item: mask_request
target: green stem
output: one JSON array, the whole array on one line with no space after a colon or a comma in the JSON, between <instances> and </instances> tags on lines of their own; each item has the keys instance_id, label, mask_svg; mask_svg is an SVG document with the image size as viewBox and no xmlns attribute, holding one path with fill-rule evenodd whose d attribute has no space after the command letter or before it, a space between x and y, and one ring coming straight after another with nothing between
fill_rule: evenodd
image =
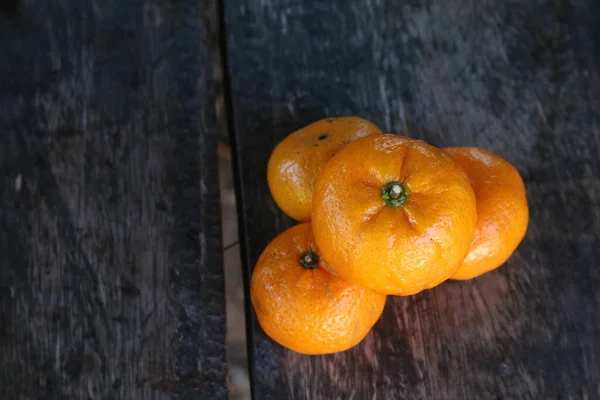
<instances>
[{"instance_id":1,"label":"green stem","mask_svg":"<svg viewBox=\"0 0 600 400\"><path fill-rule=\"evenodd\" d=\"M310 248L309 246L308 252L303 255L300 259L300 263L303 267L308 269L317 268L318 266L319 257L318 254L314 253L311 246Z\"/></svg>"},{"instance_id":2,"label":"green stem","mask_svg":"<svg viewBox=\"0 0 600 400\"><path fill-rule=\"evenodd\" d=\"M408 194L402 184L398 182L393 181L386 184L382 187L382 198L385 202L387 206L394 207L398 207L404 204L408 198Z\"/></svg>"}]
</instances>

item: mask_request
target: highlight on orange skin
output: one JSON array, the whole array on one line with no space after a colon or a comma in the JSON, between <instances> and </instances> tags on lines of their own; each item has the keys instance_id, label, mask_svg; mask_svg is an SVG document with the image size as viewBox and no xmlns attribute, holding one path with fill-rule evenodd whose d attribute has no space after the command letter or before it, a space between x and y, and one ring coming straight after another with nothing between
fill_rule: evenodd
<instances>
[{"instance_id":1,"label":"highlight on orange skin","mask_svg":"<svg viewBox=\"0 0 600 400\"><path fill-rule=\"evenodd\" d=\"M362 138L348 145L330 160L316 180L313 203L313 231L322 253L328 260L332 269L343 277L381 293L399 295L410 295L435 286L449 278L456 270L468 252L475 228L476 219L475 196L465 173L447 154L425 142L391 134L382 134ZM391 183L399 183L406 197L399 206L389 206Z\"/></svg>"},{"instance_id":2,"label":"highlight on orange skin","mask_svg":"<svg viewBox=\"0 0 600 400\"><path fill-rule=\"evenodd\" d=\"M288 215L292 218L299 221L310 221L314 181L328 160L347 144L365 136L382 133L379 128L367 120L357 117L339 117L322 119L288 135L274 150L268 162L267 177L270 190L273 197L278 206Z\"/></svg>"},{"instance_id":3,"label":"highlight on orange skin","mask_svg":"<svg viewBox=\"0 0 600 400\"><path fill-rule=\"evenodd\" d=\"M450 154L465 171L469 178L475 194L477 210L477 224L473 240L470 246L470 250L462 264L450 279L461 280L470 279L497 268L506 262L521 242L527 230L529 215L524 183L517 169L506 160L485 149L474 147L453 147L443 149L446 153Z\"/></svg>"},{"instance_id":4,"label":"highlight on orange skin","mask_svg":"<svg viewBox=\"0 0 600 400\"><path fill-rule=\"evenodd\" d=\"M327 262L319 253L319 249L314 241L310 222L294 226L278 235L265 249L258 261L251 278L251 298L259 323L267 335L284 347L303 354L325 354L346 350L358 344L369 332L382 313L386 300L386 296L349 282L329 272ZM310 256L306 263L306 255Z\"/></svg>"}]
</instances>

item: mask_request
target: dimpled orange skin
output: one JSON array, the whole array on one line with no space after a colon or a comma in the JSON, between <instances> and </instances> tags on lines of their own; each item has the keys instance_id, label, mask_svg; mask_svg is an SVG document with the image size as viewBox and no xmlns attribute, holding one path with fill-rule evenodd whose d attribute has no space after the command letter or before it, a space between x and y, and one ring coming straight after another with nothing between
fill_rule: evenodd
<instances>
[{"instance_id":1,"label":"dimpled orange skin","mask_svg":"<svg viewBox=\"0 0 600 400\"><path fill-rule=\"evenodd\" d=\"M325 354L347 350L360 342L368 333L382 313L386 299L385 295L376 293L331 274L325 267L327 262L320 256L317 268L307 269L301 265L300 260L311 246L315 254L319 252L314 240L310 223L303 223L288 229L274 239L266 248L259 259L251 278L251 300L261 327L271 338L283 346L297 352L307 354Z\"/></svg>"},{"instance_id":2,"label":"dimpled orange skin","mask_svg":"<svg viewBox=\"0 0 600 400\"><path fill-rule=\"evenodd\" d=\"M287 136L274 150L269 160L267 174L268 182L271 193L278 206L289 216L298 221L310 221L314 181L329 159L347 144L365 136L382 133L379 128L367 120L357 117L341 117L319 120Z\"/></svg>"},{"instance_id":3,"label":"dimpled orange skin","mask_svg":"<svg viewBox=\"0 0 600 400\"><path fill-rule=\"evenodd\" d=\"M316 181L313 208L313 229L317 243L334 270L347 279L382 293L400 295L410 295L435 286L449 278L456 270L468 252L476 224L475 196L465 173L451 158L440 150L424 142L396 135L382 134L361 139L347 146L330 160ZM388 206L382 198L382 186L394 181L402 184L407 193L406 203L398 207Z\"/></svg>"},{"instance_id":4,"label":"dimpled orange skin","mask_svg":"<svg viewBox=\"0 0 600 400\"><path fill-rule=\"evenodd\" d=\"M523 238L527 230L529 215L524 183L517 169L507 161L487 150L474 147L454 147L442 149L447 153L451 155L465 171L469 177L476 197L477 214L478 218L475 233L469 252L459 269L452 275L451 279L461 280L470 279L497 268L503 264L512 254Z\"/></svg>"}]
</instances>

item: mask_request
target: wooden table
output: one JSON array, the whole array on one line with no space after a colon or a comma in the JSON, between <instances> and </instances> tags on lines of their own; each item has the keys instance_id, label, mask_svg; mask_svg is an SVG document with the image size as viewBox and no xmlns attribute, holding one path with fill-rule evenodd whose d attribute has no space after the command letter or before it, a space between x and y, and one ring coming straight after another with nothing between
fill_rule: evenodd
<instances>
[{"instance_id":1,"label":"wooden table","mask_svg":"<svg viewBox=\"0 0 600 400\"><path fill-rule=\"evenodd\" d=\"M0 23L0 386L0 399L169 399L226 398L226 382L224 297L214 112L211 94L211 68L205 27L197 1L39 0L23 2L19 12L4 16Z\"/></svg>"},{"instance_id":2,"label":"wooden table","mask_svg":"<svg viewBox=\"0 0 600 400\"><path fill-rule=\"evenodd\" d=\"M277 210L266 184L266 164L271 150L286 134L324 116L361 115L389 131L423 139L437 146L476 145L491 149L515 164L525 179L531 214L528 236L504 267L469 282L449 282L415 296L390 298L383 315L371 334L353 350L329 356L304 356L282 349L262 332L248 304L248 335L252 392L254 399L600 399L600 82L600 3L594 0L540 0L526 3L506 0L351 0L323 2L312 0L221 0L225 86L234 149L246 283L260 252L275 235L295 223ZM222 255L210 49L206 31L205 2L186 0L31 0L0 7L0 374L0 399L218 399L227 398Z\"/></svg>"},{"instance_id":3,"label":"wooden table","mask_svg":"<svg viewBox=\"0 0 600 400\"><path fill-rule=\"evenodd\" d=\"M363 343L350 351L330 356L310 357L286 351L265 336L253 315L249 325L252 387L255 399L511 399L600 398L600 151L600 2L592 0L519 2L504 0L439 0L261 1L225 0L231 98L240 189L244 260L248 275L268 240L293 223L278 210L270 197L265 177L269 152L288 133L324 116L359 115L371 120L389 132L407 134L439 146L478 145L492 150L514 163L524 176L531 213L530 226L523 244L503 268L469 282L449 282L415 296L390 298L381 320Z\"/></svg>"}]
</instances>

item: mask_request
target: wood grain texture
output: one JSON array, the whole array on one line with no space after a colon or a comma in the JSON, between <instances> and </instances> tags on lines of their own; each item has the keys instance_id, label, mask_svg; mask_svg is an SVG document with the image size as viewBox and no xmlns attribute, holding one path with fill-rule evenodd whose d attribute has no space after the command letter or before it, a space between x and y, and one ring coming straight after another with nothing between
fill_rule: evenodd
<instances>
[{"instance_id":1,"label":"wood grain texture","mask_svg":"<svg viewBox=\"0 0 600 400\"><path fill-rule=\"evenodd\" d=\"M415 296L390 298L380 322L361 345L345 353L317 357L303 356L283 349L264 335L250 309L251 377L255 399L505 399L600 398L600 210L600 108L600 4L592 0L542 0L523 2L508 0L459 0L401 1L383 0L331 2L301 1L225 0L229 74L231 83L244 257L248 277L263 248L275 235L293 223L278 210L270 196L266 180L266 164L271 151L285 135L324 116L359 115L372 120L388 132L408 134L439 146L476 145L491 149L515 164L525 179L531 211L530 228L520 248L502 268L469 282L449 282Z\"/></svg>"},{"instance_id":2,"label":"wood grain texture","mask_svg":"<svg viewBox=\"0 0 600 400\"><path fill-rule=\"evenodd\" d=\"M216 146L214 136L214 107L211 96L211 69L207 48L202 5L196 1L132 1L24 0L16 18L14 12L0 21L0 399L175 399L226 398L225 319Z\"/></svg>"}]
</instances>

